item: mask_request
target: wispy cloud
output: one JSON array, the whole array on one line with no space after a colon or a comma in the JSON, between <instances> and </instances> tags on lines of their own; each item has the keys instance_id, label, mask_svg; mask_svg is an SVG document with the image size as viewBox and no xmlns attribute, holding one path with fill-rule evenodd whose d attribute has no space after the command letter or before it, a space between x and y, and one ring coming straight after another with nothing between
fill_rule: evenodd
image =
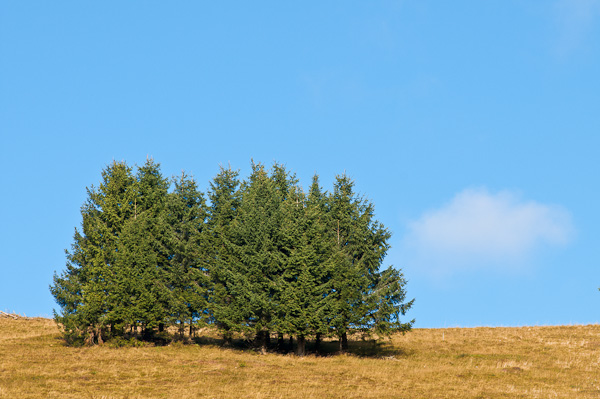
<instances>
[{"instance_id":1,"label":"wispy cloud","mask_svg":"<svg viewBox=\"0 0 600 399\"><path fill-rule=\"evenodd\" d=\"M408 262L435 275L445 275L461 269L484 268L505 268L512 269L524 263L543 245L566 245L572 237L573 229L569 212L561 207L543 204L533 201L524 201L515 193L508 191L493 194L484 189L467 189L456 195L450 202L438 209L431 210L425 213L417 220L410 223L407 234L404 239L404 249Z\"/></svg>"},{"instance_id":2,"label":"wispy cloud","mask_svg":"<svg viewBox=\"0 0 600 399\"><path fill-rule=\"evenodd\" d=\"M567 56L582 45L600 18L600 0L556 0L554 7L559 31L556 46L556 50L559 56Z\"/></svg>"}]
</instances>

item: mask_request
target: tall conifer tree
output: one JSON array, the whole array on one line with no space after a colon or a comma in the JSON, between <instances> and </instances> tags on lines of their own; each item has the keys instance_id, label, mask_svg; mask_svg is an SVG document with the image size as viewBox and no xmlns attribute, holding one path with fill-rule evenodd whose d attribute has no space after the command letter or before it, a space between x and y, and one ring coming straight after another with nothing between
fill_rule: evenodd
<instances>
[{"instance_id":1,"label":"tall conifer tree","mask_svg":"<svg viewBox=\"0 0 600 399\"><path fill-rule=\"evenodd\" d=\"M87 337L88 342L102 342L106 334L106 328L110 323L106 316L111 306L108 299L109 287L112 273L111 266L115 265L119 237L127 221L134 213L134 204L136 196L136 181L130 168L123 162L113 161L102 173L102 181L98 188L92 187L87 190L88 198L81 209L82 221L82 232L76 229L71 251L67 253L67 266L65 271L59 275L55 274L51 292L61 308L60 314L55 312L55 320L64 327L67 338Z\"/></svg>"},{"instance_id":2,"label":"tall conifer tree","mask_svg":"<svg viewBox=\"0 0 600 399\"><path fill-rule=\"evenodd\" d=\"M136 195L130 205L133 209L133 213L125 222L123 231L119 238L116 261L111 270L111 282L108 289L110 301L109 319L120 326L140 326L146 337L150 336L155 328L163 324L166 319L173 302L172 293L167 285L169 263L172 253L170 246L170 226L166 217L169 181L161 175L160 165L149 158L144 165L138 168L135 185ZM126 320L121 320L121 315L127 315Z\"/></svg>"},{"instance_id":3,"label":"tall conifer tree","mask_svg":"<svg viewBox=\"0 0 600 399\"><path fill-rule=\"evenodd\" d=\"M174 179L174 190L169 197L167 217L168 223L171 228L170 245L172 254L169 263L168 278L167 283L172 292L173 300L171 308L171 321L183 326L184 321L190 323L190 332L195 321L204 324L208 322L208 295L210 279L209 274L208 234L206 229L207 215L206 203L203 195L198 189L195 181L182 173L179 179Z\"/></svg>"},{"instance_id":4,"label":"tall conifer tree","mask_svg":"<svg viewBox=\"0 0 600 399\"><path fill-rule=\"evenodd\" d=\"M286 333L297 336L297 355L304 355L306 339L311 335L316 335L318 341L323 334L328 333L328 315L327 298L332 269L331 256L332 245L327 239L327 226L325 220L324 198L318 183L318 177L314 176L308 197L305 197L296 186L296 200L287 201L283 203L283 208L287 217L284 224L284 230L289 230L288 235L291 239L287 264L283 272L283 288L279 305L284 316L280 319Z\"/></svg>"},{"instance_id":5,"label":"tall conifer tree","mask_svg":"<svg viewBox=\"0 0 600 399\"><path fill-rule=\"evenodd\" d=\"M332 253L332 260L336 266L332 276L332 289L328 298L329 305L332 310L333 317L330 322L340 341L340 350L347 350L347 335L353 324L357 322L359 317L356 311L361 305L363 287L365 286L365 273L360 268L356 261L359 254L357 248L360 232L357 227L357 223L364 205L360 199L356 198L353 189L354 184L346 175L336 177L333 191L329 197L329 225L330 240L334 242L334 249Z\"/></svg>"},{"instance_id":6,"label":"tall conifer tree","mask_svg":"<svg viewBox=\"0 0 600 399\"><path fill-rule=\"evenodd\" d=\"M245 322L245 327L256 332L257 339L263 352L266 350L270 333L277 323L277 304L276 300L278 292L277 281L285 261L278 245L281 239L282 216L280 209L282 194L276 186L274 180L270 178L263 165L252 163L252 172L248 180L244 182L242 190L242 200L237 221L233 226L235 245L235 252L234 261L236 270L243 282L244 296L248 298L247 307L248 312Z\"/></svg>"},{"instance_id":7,"label":"tall conifer tree","mask_svg":"<svg viewBox=\"0 0 600 399\"><path fill-rule=\"evenodd\" d=\"M222 332L226 343L230 343L233 332L243 331L243 322L248 316L246 288L243 277L235 267L234 239L232 229L236 222L241 204L240 182L238 178L239 172L221 167L219 172L210 184L208 196L210 202L209 211L209 217L207 222L209 251L208 250L210 283L209 302L209 310L213 321Z\"/></svg>"}]
</instances>

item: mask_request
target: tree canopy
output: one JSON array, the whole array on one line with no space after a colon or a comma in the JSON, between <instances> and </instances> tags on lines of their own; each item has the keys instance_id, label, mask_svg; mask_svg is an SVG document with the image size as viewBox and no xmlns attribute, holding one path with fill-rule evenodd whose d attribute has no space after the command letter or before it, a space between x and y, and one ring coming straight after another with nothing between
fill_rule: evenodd
<instances>
[{"instance_id":1,"label":"tree canopy","mask_svg":"<svg viewBox=\"0 0 600 399\"><path fill-rule=\"evenodd\" d=\"M254 338L263 351L267 349L272 334L277 334L280 346L284 335L297 338L297 354L304 355L306 338L315 337L317 345L323 337L337 337L341 350L347 349L347 334L355 332L384 336L410 330L414 321L400 321L413 304L405 298L405 279L400 271L392 267L381 269L392 235L375 217L373 204L355 193L353 181L346 175L337 176L331 193L323 191L315 174L307 193L303 190L296 176L277 162L268 170L264 165L252 163L252 174L241 182L238 171L223 167L210 183L206 198L193 179L185 174L170 180L162 176L159 164L150 159L135 171L124 162L113 162L103 170L100 184L87 189L88 198L81 208L82 225L75 231L65 270L55 275L50 290L60 308L54 319L63 327L66 340L100 344L108 339L135 335L147 340L173 326L183 335L185 326L189 326L191 335L196 326L212 325L221 331L227 344L237 332Z\"/></svg>"}]
</instances>

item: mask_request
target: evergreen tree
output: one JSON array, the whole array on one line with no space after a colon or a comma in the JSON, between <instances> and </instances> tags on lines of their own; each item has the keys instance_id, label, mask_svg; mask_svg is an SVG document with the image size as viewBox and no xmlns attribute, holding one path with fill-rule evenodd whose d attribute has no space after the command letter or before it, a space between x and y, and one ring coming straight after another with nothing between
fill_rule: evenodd
<instances>
[{"instance_id":1,"label":"evergreen tree","mask_svg":"<svg viewBox=\"0 0 600 399\"><path fill-rule=\"evenodd\" d=\"M59 275L54 274L54 283L50 288L52 293L61 309L60 313L55 312L55 320L62 325L69 340L74 340L85 337L89 343L102 342L106 336L109 323L107 316L110 307L108 296L110 289L108 285L111 279L111 267L116 261L119 236L126 222L134 213L134 203L136 195L136 181L130 168L123 162L113 161L102 173L102 182L96 190L93 186L87 190L88 198L81 209L82 221L82 233L76 229L71 250L66 252L67 256L66 270Z\"/></svg>"},{"instance_id":2,"label":"evergreen tree","mask_svg":"<svg viewBox=\"0 0 600 399\"><path fill-rule=\"evenodd\" d=\"M135 185L136 195L132 202L133 214L125 221L123 230L119 237L116 261L110 269L110 278L107 285L109 304L108 320L121 332L126 327L141 327L143 335L147 337L151 336L154 329L162 325L166 319L173 300L167 281L169 274L169 262L172 255L170 244L170 227L166 215L169 181L161 175L160 165L149 158L144 165L138 168Z\"/></svg>"},{"instance_id":3,"label":"evergreen tree","mask_svg":"<svg viewBox=\"0 0 600 399\"><path fill-rule=\"evenodd\" d=\"M161 264L161 254L156 249L156 241L151 232L156 230L155 221L150 213L144 212L128 222L120 238L117 260L114 270L113 284L111 284L109 295L112 307L110 316L118 315L122 323L118 325L119 329L130 327L136 328L140 326L143 338L149 338L153 332L167 317L171 302L170 293L165 285L166 271Z\"/></svg>"},{"instance_id":4,"label":"evergreen tree","mask_svg":"<svg viewBox=\"0 0 600 399\"><path fill-rule=\"evenodd\" d=\"M306 230L307 239L314 254L312 258L311 268L315 284L313 295L315 302L311 311L313 315L311 320L313 331L316 337L317 351L322 336L331 333L331 321L336 316L329 297L332 291L336 265L334 261L334 255L337 244L330 237L331 216L327 202L327 193L323 192L319 184L318 175L314 175L307 200L305 217L307 224Z\"/></svg>"},{"instance_id":5,"label":"evergreen tree","mask_svg":"<svg viewBox=\"0 0 600 399\"><path fill-rule=\"evenodd\" d=\"M232 333L242 331L243 327L243 322L248 316L246 288L244 277L235 269L233 236L232 229L237 219L241 202L240 183L238 179L239 172L221 167L220 171L210 184L208 195L210 201L209 216L207 223L208 239L208 255L210 284L209 291L209 309L212 320L222 332L226 343L231 343Z\"/></svg>"},{"instance_id":6,"label":"evergreen tree","mask_svg":"<svg viewBox=\"0 0 600 399\"><path fill-rule=\"evenodd\" d=\"M370 202L354 194L354 184L346 175L336 177L333 194L329 197L330 227L330 239L336 243L332 256L335 268L332 278L332 290L328 298L334 316L330 323L340 340L340 350L347 350L347 335L349 331L357 329L367 333L375 330L381 334L389 334L395 331L407 331L413 322L401 323L398 316L405 313L411 306L413 301L404 304L405 294L403 287L405 283L401 274L390 269L380 273L379 269L389 247L388 241L391 235L383 225L374 219L374 207Z\"/></svg>"},{"instance_id":7,"label":"evergreen tree","mask_svg":"<svg viewBox=\"0 0 600 399\"><path fill-rule=\"evenodd\" d=\"M243 295L247 300L247 310L244 328L255 332L262 351L266 351L270 333L277 324L277 297L279 290L277 283L285 264L284 254L279 250L278 245L281 241L282 215L280 211L281 194L262 164L252 164L252 174L242 187L242 200L237 220L232 227L234 242L234 267L242 282Z\"/></svg>"},{"instance_id":8,"label":"evergreen tree","mask_svg":"<svg viewBox=\"0 0 600 399\"><path fill-rule=\"evenodd\" d=\"M208 237L206 229L207 215L206 203L203 194L199 192L195 181L188 178L183 172L179 179L174 179L174 192L169 196L168 211L168 222L171 229L171 256L169 264L167 284L171 291L173 302L171 306L171 322L179 324L181 335L184 322L190 322L190 336L194 322L208 323L208 293L210 280L209 276Z\"/></svg>"},{"instance_id":9,"label":"evergreen tree","mask_svg":"<svg viewBox=\"0 0 600 399\"><path fill-rule=\"evenodd\" d=\"M332 277L332 285L328 300L332 316L330 324L340 341L340 350L347 350L347 333L351 330L351 325L357 323L359 318L357 311L361 305L363 288L365 284L366 273L360 269L356 261L358 254L357 248L360 232L357 227L357 223L364 205L362 201L354 196L353 183L347 176L337 176L333 191L329 198L329 225L330 240L334 242L334 249L332 253L332 261L336 265Z\"/></svg>"},{"instance_id":10,"label":"evergreen tree","mask_svg":"<svg viewBox=\"0 0 600 399\"><path fill-rule=\"evenodd\" d=\"M390 267L377 274L375 282L372 289L368 294L366 300L368 302L369 310L368 319L366 327L379 336L388 336L393 333L410 331L415 321L414 319L405 323L401 322L400 315L404 316L414 303L414 299L404 303L406 296L404 288L406 281L399 270Z\"/></svg>"},{"instance_id":11,"label":"evergreen tree","mask_svg":"<svg viewBox=\"0 0 600 399\"><path fill-rule=\"evenodd\" d=\"M404 314L413 305L413 300L403 304L405 297L404 286L406 282L401 272L390 267L382 271L378 271L389 249L388 241L391 236L390 232L380 223L374 219L374 209L372 203L367 203L359 220L359 228L362 232L357 251L360 255L359 264L366 272L366 286L362 293L362 303L359 313L360 317L355 326L366 332L374 332L381 336L389 335L396 332L404 332L410 329L415 320L405 323L401 322L399 316Z\"/></svg>"},{"instance_id":12,"label":"evergreen tree","mask_svg":"<svg viewBox=\"0 0 600 399\"><path fill-rule=\"evenodd\" d=\"M269 303L271 308L269 329L257 333L264 349L271 330L275 331L278 335L278 342L279 350L283 349L283 333L293 334L286 324L285 295L289 294L287 284L286 275L290 267L290 256L297 243L297 217L302 209L303 196L297 185L297 180L295 176L286 170L284 165L274 163L269 175L261 166L267 190L262 190L270 206L269 217L263 220L264 226L270 226L267 234L270 246L263 249L264 254L270 257L270 267L269 277L272 287L269 296Z\"/></svg>"},{"instance_id":13,"label":"evergreen tree","mask_svg":"<svg viewBox=\"0 0 600 399\"><path fill-rule=\"evenodd\" d=\"M286 235L290 238L289 253L286 266L283 272L283 287L279 304L282 311L281 323L286 333L297 336L297 354L301 356L305 354L306 337L315 334L318 342L322 335L328 333L328 311L326 298L329 291L329 282L332 269L332 264L330 258L332 248L327 239L327 226L325 222L324 201L318 182L319 177L315 176L307 199L303 195L298 187L294 196L282 204L286 216L283 229L290 232Z\"/></svg>"}]
</instances>

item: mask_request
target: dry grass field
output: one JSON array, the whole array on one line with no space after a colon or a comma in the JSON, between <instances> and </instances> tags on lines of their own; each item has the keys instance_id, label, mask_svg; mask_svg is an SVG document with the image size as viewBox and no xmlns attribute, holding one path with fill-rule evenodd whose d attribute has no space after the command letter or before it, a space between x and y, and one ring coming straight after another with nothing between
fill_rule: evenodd
<instances>
[{"instance_id":1,"label":"dry grass field","mask_svg":"<svg viewBox=\"0 0 600 399\"><path fill-rule=\"evenodd\" d=\"M334 398L600 398L600 325L551 327L418 329L377 347L371 342L354 341L350 343L350 354L315 357L272 354L262 355L250 350L224 349L210 343L203 345L180 345L133 348L114 348L107 345L81 348L66 347L59 338L58 330L53 321L41 318L16 320L0 318L0 398Z\"/></svg>"}]
</instances>

